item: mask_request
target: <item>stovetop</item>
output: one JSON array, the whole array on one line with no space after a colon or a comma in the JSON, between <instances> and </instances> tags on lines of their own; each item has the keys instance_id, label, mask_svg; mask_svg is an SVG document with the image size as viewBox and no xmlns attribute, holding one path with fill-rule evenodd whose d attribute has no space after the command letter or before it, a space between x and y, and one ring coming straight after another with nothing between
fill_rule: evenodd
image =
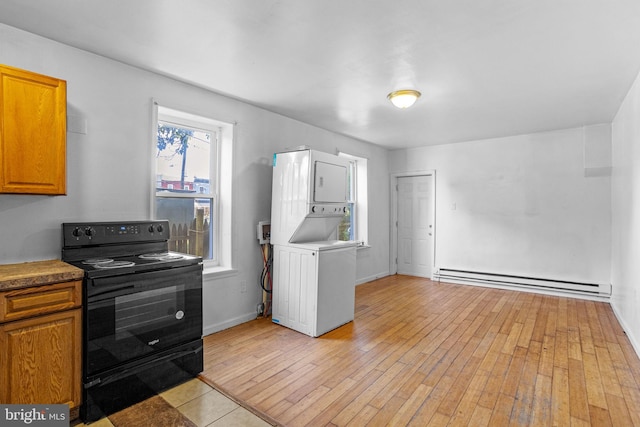
<instances>
[{"instance_id":1,"label":"stovetop","mask_svg":"<svg viewBox=\"0 0 640 427\"><path fill-rule=\"evenodd\" d=\"M187 266L202 263L202 257L170 251L168 241L170 237L168 220L155 220L153 221L135 221L76 223L68 223L62 224L63 243L62 254L62 260L84 270L87 278L104 277Z\"/></svg>"},{"instance_id":2,"label":"stovetop","mask_svg":"<svg viewBox=\"0 0 640 427\"><path fill-rule=\"evenodd\" d=\"M145 254L135 255L95 257L79 260L66 262L84 270L87 277L91 278L112 276L173 268L197 264L202 262L202 258L197 256L168 251L166 252L156 252Z\"/></svg>"}]
</instances>

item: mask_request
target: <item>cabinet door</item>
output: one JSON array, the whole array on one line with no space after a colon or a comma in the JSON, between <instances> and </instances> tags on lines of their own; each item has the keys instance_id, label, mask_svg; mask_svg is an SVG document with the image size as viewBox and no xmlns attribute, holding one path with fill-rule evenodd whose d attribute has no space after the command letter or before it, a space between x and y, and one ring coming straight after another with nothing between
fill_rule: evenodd
<instances>
[{"instance_id":1,"label":"cabinet door","mask_svg":"<svg viewBox=\"0 0 640 427\"><path fill-rule=\"evenodd\" d=\"M0 325L0 402L14 404L67 404L72 408L79 406L81 398L81 308L12 322Z\"/></svg>"},{"instance_id":2,"label":"cabinet door","mask_svg":"<svg viewBox=\"0 0 640 427\"><path fill-rule=\"evenodd\" d=\"M272 321L302 333L312 336L316 336L317 300L317 257L315 251L294 248L276 245L274 248L272 308Z\"/></svg>"},{"instance_id":3,"label":"cabinet door","mask_svg":"<svg viewBox=\"0 0 640 427\"><path fill-rule=\"evenodd\" d=\"M18 193L60 195L66 193L66 82L61 80L6 66L0 66L0 119L2 123L0 130L0 193Z\"/></svg>"}]
</instances>

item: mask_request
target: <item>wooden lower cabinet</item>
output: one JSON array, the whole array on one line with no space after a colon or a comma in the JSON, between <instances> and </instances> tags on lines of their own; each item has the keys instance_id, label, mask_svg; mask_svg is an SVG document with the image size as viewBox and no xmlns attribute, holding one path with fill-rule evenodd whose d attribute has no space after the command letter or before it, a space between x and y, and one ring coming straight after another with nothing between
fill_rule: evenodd
<instances>
[{"instance_id":1,"label":"wooden lower cabinet","mask_svg":"<svg viewBox=\"0 0 640 427\"><path fill-rule=\"evenodd\" d=\"M23 404L37 404L66 403L73 409L81 404L81 308L68 310L12 321L0 325L0 403Z\"/></svg>"}]
</instances>

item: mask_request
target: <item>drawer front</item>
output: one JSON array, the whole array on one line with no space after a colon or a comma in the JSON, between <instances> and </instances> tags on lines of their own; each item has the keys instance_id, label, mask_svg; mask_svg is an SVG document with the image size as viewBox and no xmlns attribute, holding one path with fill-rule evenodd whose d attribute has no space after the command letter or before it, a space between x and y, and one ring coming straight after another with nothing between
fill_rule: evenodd
<instances>
[{"instance_id":1,"label":"drawer front","mask_svg":"<svg viewBox=\"0 0 640 427\"><path fill-rule=\"evenodd\" d=\"M4 322L31 317L36 315L49 313L81 306L82 290L82 281L73 281L48 285L13 290L0 293L0 322Z\"/></svg>"}]
</instances>

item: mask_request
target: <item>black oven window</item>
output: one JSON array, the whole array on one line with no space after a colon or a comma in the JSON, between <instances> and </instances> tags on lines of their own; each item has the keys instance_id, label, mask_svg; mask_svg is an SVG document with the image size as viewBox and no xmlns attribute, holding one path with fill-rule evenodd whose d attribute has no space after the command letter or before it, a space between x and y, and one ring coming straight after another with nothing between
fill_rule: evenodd
<instances>
[{"instance_id":1,"label":"black oven window","mask_svg":"<svg viewBox=\"0 0 640 427\"><path fill-rule=\"evenodd\" d=\"M126 339L141 333L180 322L184 317L184 285L177 285L120 296L115 298L115 330L116 340Z\"/></svg>"}]
</instances>

